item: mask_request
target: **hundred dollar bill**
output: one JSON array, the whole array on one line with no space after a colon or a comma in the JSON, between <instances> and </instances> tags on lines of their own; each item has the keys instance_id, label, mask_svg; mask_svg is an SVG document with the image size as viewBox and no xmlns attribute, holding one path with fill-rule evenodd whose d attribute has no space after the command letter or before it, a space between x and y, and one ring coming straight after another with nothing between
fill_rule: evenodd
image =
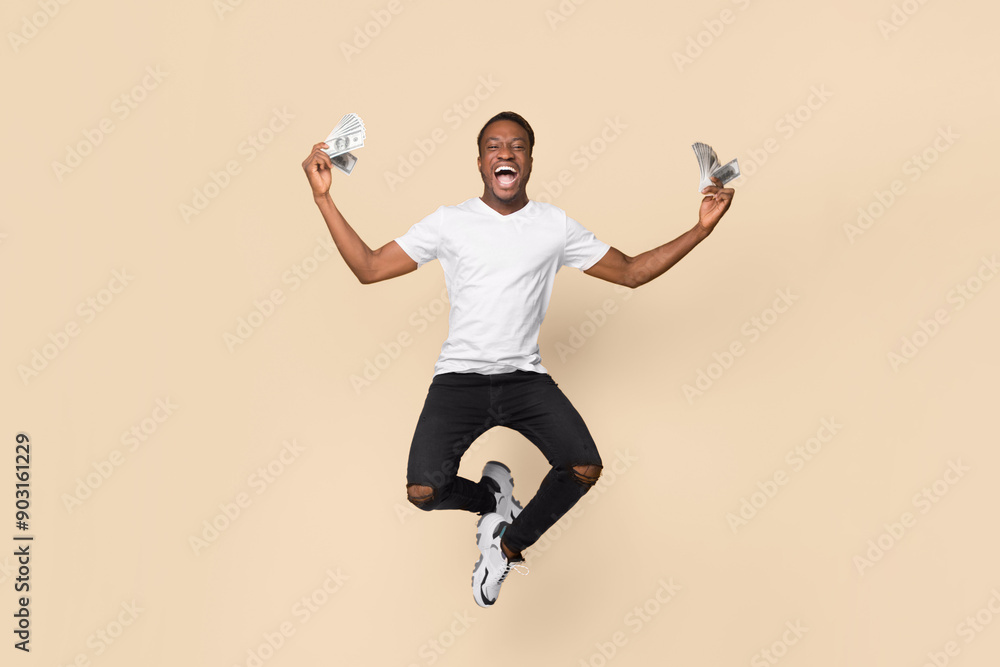
<instances>
[{"instance_id":1,"label":"hundred dollar bill","mask_svg":"<svg viewBox=\"0 0 1000 667\"><path fill-rule=\"evenodd\" d=\"M324 141L328 146L324 151L332 158L364 146L366 135L364 123L356 113L348 113L343 116Z\"/></svg>"},{"instance_id":2,"label":"hundred dollar bill","mask_svg":"<svg viewBox=\"0 0 1000 667\"><path fill-rule=\"evenodd\" d=\"M711 180L713 176L719 179L723 185L740 176L740 172L737 160L734 159L725 165L721 165L713 148L706 144L698 142L692 145L699 163L700 175L699 191L706 187L714 185Z\"/></svg>"},{"instance_id":3,"label":"hundred dollar bill","mask_svg":"<svg viewBox=\"0 0 1000 667\"><path fill-rule=\"evenodd\" d=\"M337 134L351 134L359 129L364 130L364 123L356 113L348 113L343 116L331 133L331 137Z\"/></svg>"},{"instance_id":4,"label":"hundred dollar bill","mask_svg":"<svg viewBox=\"0 0 1000 667\"><path fill-rule=\"evenodd\" d=\"M350 175L359 158L348 152L331 157L331 163L346 174Z\"/></svg>"},{"instance_id":5,"label":"hundred dollar bill","mask_svg":"<svg viewBox=\"0 0 1000 667\"><path fill-rule=\"evenodd\" d=\"M358 148L364 147L364 134L362 130L352 134L328 137L325 141L330 148L322 149L332 158Z\"/></svg>"},{"instance_id":6,"label":"hundred dollar bill","mask_svg":"<svg viewBox=\"0 0 1000 667\"><path fill-rule=\"evenodd\" d=\"M738 164L737 159L734 159L725 165L713 171L711 175L719 179L723 185L740 176L740 170Z\"/></svg>"}]
</instances>

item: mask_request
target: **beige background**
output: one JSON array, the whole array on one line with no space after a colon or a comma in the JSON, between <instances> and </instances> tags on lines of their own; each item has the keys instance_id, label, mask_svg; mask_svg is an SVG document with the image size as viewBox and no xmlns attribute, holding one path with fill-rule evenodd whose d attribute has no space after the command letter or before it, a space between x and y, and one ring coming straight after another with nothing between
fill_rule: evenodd
<instances>
[{"instance_id":1,"label":"beige background","mask_svg":"<svg viewBox=\"0 0 1000 667\"><path fill-rule=\"evenodd\" d=\"M3 328L3 554L12 554L14 435L32 436L31 654L13 650L14 558L0 556L4 665L506 665L908 665L994 665L1000 652L1000 595L996 419L1000 284L987 261L1000 251L992 173L998 151L996 5L988 2L654 2L241 2L138 3L118 1L55 3L20 0L3 4L3 214L0 222ZM438 262L394 281L362 287L337 255L323 262L326 231L299 164L345 112L359 113L370 136L352 176L334 173L334 199L368 244L378 248L437 207L481 194L473 140L484 120L505 108L523 113L537 131L532 197L563 176L568 183L553 201L607 242L632 256L669 240L695 224L699 200L693 142L703 140L744 167L733 206L713 235L671 272L631 293L568 268L560 272L540 341L543 362L588 423L608 465L601 484L529 554L529 576L511 575L495 608L482 611L470 596L476 517L459 513L420 514L404 501L407 449L447 327ZM473 478L491 457L512 465L519 497L527 501L546 471L542 455L513 430L493 429L467 455L461 472ZM276 289L282 301L245 342L232 347L225 340ZM386 180L438 128L444 140L399 184ZM231 160L239 170L196 216L182 213ZM845 229L888 197L896 180L895 200L860 235ZM793 453L819 434L829 441L806 463ZM702 396L684 395L701 371L716 376ZM78 167L57 176L70 148L88 148ZM890 362L915 335L920 351L903 365ZM744 526L731 524L745 499L760 506ZM768 311L781 290L794 299L782 314ZM286 274L299 264L315 271L298 285ZM717 360L736 342L744 346L725 370ZM369 364L379 364L367 387L351 386ZM248 135L267 142L250 160ZM914 170L912 158L926 153L927 170Z\"/></svg>"}]
</instances>

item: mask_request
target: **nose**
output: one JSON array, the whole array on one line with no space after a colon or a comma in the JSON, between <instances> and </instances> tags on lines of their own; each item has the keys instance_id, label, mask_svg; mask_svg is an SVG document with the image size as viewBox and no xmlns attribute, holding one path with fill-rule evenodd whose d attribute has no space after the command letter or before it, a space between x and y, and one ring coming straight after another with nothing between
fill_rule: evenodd
<instances>
[{"instance_id":1,"label":"nose","mask_svg":"<svg viewBox=\"0 0 1000 667\"><path fill-rule=\"evenodd\" d=\"M497 155L499 159L513 159L513 152L508 144L501 144L498 150Z\"/></svg>"}]
</instances>

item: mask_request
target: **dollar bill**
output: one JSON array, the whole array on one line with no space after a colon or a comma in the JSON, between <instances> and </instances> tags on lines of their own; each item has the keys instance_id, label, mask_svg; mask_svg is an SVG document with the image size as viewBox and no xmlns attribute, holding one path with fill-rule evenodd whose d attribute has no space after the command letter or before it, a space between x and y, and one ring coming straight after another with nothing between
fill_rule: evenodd
<instances>
[{"instance_id":1,"label":"dollar bill","mask_svg":"<svg viewBox=\"0 0 1000 667\"><path fill-rule=\"evenodd\" d=\"M722 183L724 185L730 181L740 176L740 172L737 160L733 159L728 163L712 172L711 176L718 178Z\"/></svg>"},{"instance_id":2,"label":"dollar bill","mask_svg":"<svg viewBox=\"0 0 1000 667\"><path fill-rule=\"evenodd\" d=\"M364 123L356 113L348 113L343 116L324 141L328 146L324 151L332 158L356 149L363 147L366 134Z\"/></svg>"},{"instance_id":3,"label":"dollar bill","mask_svg":"<svg viewBox=\"0 0 1000 667\"><path fill-rule=\"evenodd\" d=\"M331 157L332 164L346 174L350 175L359 158L348 152L347 153L339 154Z\"/></svg>"},{"instance_id":4,"label":"dollar bill","mask_svg":"<svg viewBox=\"0 0 1000 667\"><path fill-rule=\"evenodd\" d=\"M348 175L352 172L358 159L350 151L363 147L366 134L364 123L356 113L348 113L343 116L324 141L329 147L322 149L330 158L333 165Z\"/></svg>"},{"instance_id":5,"label":"dollar bill","mask_svg":"<svg viewBox=\"0 0 1000 667\"><path fill-rule=\"evenodd\" d=\"M357 114L349 113L343 116L331 133L331 136L338 134L349 134L353 133L359 129L364 130L364 123Z\"/></svg>"},{"instance_id":6,"label":"dollar bill","mask_svg":"<svg viewBox=\"0 0 1000 667\"><path fill-rule=\"evenodd\" d=\"M328 137L325 141L330 148L322 149L332 158L358 148L364 147L364 135L361 131L353 134Z\"/></svg>"},{"instance_id":7,"label":"dollar bill","mask_svg":"<svg viewBox=\"0 0 1000 667\"><path fill-rule=\"evenodd\" d=\"M699 163L700 175L699 191L714 184L711 180L711 176L719 179L723 185L740 176L740 172L737 160L733 159L725 165L721 165L713 148L706 144L698 142L692 145Z\"/></svg>"}]
</instances>

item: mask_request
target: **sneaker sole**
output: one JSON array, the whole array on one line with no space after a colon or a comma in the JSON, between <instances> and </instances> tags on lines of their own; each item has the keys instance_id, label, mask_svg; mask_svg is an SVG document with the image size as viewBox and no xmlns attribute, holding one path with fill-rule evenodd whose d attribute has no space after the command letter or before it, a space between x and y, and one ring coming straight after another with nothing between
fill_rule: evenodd
<instances>
[{"instance_id":1,"label":"sneaker sole","mask_svg":"<svg viewBox=\"0 0 1000 667\"><path fill-rule=\"evenodd\" d=\"M509 483L509 491L506 495L511 501L507 507L498 507L497 512L509 523L520 514L523 509L522 505L513 497L513 492L514 484L510 468L501 462L497 461L489 461L486 465L495 465L506 471L508 478L505 482ZM501 484L501 494L508 490L504 488L507 484Z\"/></svg>"},{"instance_id":2,"label":"sneaker sole","mask_svg":"<svg viewBox=\"0 0 1000 667\"><path fill-rule=\"evenodd\" d=\"M493 513L482 516L477 523L477 531L476 536L477 546L480 551L480 556L475 565L472 577L472 583L474 598L477 604L482 607L490 607L495 601L486 600L482 593L482 584L485 580L487 572L484 570L479 581L477 583L477 575L480 571L480 567L485 557L485 553L492 545L492 534L496 529L497 521L492 517L497 515ZM483 530L483 523L489 520L489 525L486 530Z\"/></svg>"}]
</instances>

